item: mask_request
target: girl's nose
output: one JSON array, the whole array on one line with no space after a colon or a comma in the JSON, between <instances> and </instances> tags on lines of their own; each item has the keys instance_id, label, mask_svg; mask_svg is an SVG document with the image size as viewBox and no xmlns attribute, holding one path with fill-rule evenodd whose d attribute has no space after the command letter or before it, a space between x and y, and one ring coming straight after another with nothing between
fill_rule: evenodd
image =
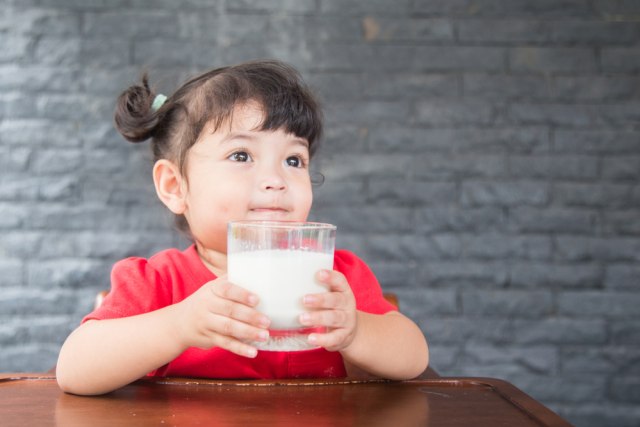
<instances>
[{"instance_id":1,"label":"girl's nose","mask_svg":"<svg viewBox=\"0 0 640 427\"><path fill-rule=\"evenodd\" d=\"M280 191L285 190L287 186L284 177L276 171L271 171L264 175L263 175L260 186L261 190L268 191Z\"/></svg>"}]
</instances>

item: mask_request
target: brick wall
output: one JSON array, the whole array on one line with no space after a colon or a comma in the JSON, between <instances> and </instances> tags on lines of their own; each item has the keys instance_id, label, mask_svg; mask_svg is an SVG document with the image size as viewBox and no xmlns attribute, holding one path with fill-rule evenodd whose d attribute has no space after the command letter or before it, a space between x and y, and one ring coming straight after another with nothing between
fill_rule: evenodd
<instances>
[{"instance_id":1,"label":"brick wall","mask_svg":"<svg viewBox=\"0 0 640 427\"><path fill-rule=\"evenodd\" d=\"M302 0L298 1L218 0L0 0L0 371L45 370L54 364L61 342L90 308L96 291L106 287L112 262L130 255L149 255L168 246L185 244L156 200L151 183L148 147L125 144L110 126L115 97L146 68L165 93L193 72L249 59L275 57L294 64L320 95L327 114L327 135L315 168L327 178L316 190L314 218L339 225L339 245L354 250L370 263L386 290L398 293L404 311L419 323L430 341L433 366L444 375L494 376L507 379L580 426L637 426L640 418L640 4L631 0Z\"/></svg>"}]
</instances>

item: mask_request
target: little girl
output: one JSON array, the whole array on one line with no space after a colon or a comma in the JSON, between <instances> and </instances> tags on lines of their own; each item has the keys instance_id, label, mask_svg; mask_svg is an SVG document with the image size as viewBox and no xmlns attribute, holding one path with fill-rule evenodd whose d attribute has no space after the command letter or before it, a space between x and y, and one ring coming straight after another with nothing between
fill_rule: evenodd
<instances>
[{"instance_id":1,"label":"little girl","mask_svg":"<svg viewBox=\"0 0 640 427\"><path fill-rule=\"evenodd\" d=\"M188 233L195 244L183 251L168 249L147 259L129 257L113 267L110 292L101 306L84 318L81 325L67 339L60 352L57 368L58 385L66 392L91 395L109 392L146 375L221 378L302 378L370 375L391 379L410 379L425 371L428 361L428 345L418 326L385 301L378 282L364 262L348 251L336 250L333 270L318 271L316 277L327 289L326 293L305 295L303 303L309 310L299 318L301 326L326 326L326 333L309 334L308 341L319 349L294 352L258 351L248 343L267 339L270 319L255 309L259 297L226 280L226 231L229 220L306 221L313 199L308 165L318 146L322 130L321 115L316 101L295 70L277 61L260 61L212 70L190 80L169 97L153 93L145 74L140 85L132 86L120 96L115 113L115 126L128 141L138 142L150 139L154 156L153 179L158 197L176 217L179 227Z\"/></svg>"}]
</instances>

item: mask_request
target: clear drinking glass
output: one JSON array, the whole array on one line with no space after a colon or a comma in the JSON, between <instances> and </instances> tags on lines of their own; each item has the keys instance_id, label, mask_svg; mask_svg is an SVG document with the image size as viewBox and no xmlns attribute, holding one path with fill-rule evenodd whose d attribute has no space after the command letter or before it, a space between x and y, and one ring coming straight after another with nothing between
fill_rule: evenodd
<instances>
[{"instance_id":1,"label":"clear drinking glass","mask_svg":"<svg viewBox=\"0 0 640 427\"><path fill-rule=\"evenodd\" d=\"M298 351L316 348L308 343L307 338L310 333L325 331L320 327L303 327L299 322L299 315L305 311L302 302L303 296L307 294L327 292L327 289L316 281L315 275L320 269L333 269L336 227L330 224L306 222L250 221L237 221L228 223L227 268L229 281L258 295L261 301L256 308L271 319L269 340L265 342L251 342L259 350L282 351Z\"/></svg>"}]
</instances>

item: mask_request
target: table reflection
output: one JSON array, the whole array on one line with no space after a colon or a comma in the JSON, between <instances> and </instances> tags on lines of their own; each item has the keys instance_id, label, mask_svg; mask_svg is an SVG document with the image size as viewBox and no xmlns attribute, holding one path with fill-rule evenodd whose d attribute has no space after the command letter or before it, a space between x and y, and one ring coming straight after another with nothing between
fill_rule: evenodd
<instances>
[{"instance_id":1,"label":"table reflection","mask_svg":"<svg viewBox=\"0 0 640 427\"><path fill-rule=\"evenodd\" d=\"M89 397L60 394L55 406L55 419L58 426L114 425L115 420L121 425L133 424L178 425L274 425L278 426L353 425L382 426L395 425L427 425L429 416L429 395L415 388L402 387L391 382L380 388L380 383L295 385L233 384L163 384L140 382L103 396Z\"/></svg>"}]
</instances>

